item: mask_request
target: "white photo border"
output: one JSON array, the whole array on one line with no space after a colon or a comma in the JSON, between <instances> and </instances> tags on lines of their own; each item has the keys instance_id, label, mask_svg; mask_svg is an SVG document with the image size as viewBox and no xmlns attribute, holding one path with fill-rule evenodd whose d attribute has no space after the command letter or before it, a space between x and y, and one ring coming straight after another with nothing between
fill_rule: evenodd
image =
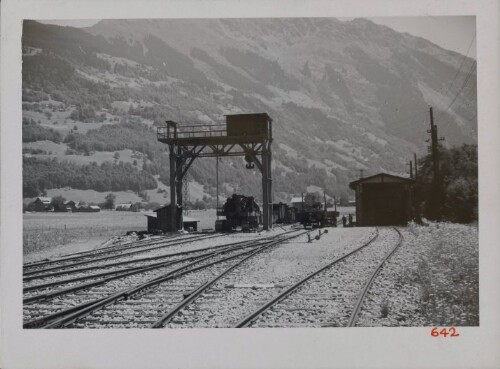
<instances>
[{"instance_id":1,"label":"white photo border","mask_svg":"<svg viewBox=\"0 0 500 369\"><path fill-rule=\"evenodd\" d=\"M500 286L499 249L500 210L499 185L500 181L499 60L499 2L495 0L425 0L419 1L397 0L317 0L313 1L261 0L169 0L165 1L115 0L4 0L1 4L1 126L0 131L1 187L0 250L1 316L0 367L5 368L296 368L485 368L500 367ZM239 329L126 330L22 330L22 219L21 72L21 39L23 19L98 19L165 18L346 17L401 16L450 16L475 14L477 30L478 121L479 161L480 293L480 327L459 327L460 338L452 339L437 339L430 336L430 328L334 328L312 329Z\"/></svg>"}]
</instances>

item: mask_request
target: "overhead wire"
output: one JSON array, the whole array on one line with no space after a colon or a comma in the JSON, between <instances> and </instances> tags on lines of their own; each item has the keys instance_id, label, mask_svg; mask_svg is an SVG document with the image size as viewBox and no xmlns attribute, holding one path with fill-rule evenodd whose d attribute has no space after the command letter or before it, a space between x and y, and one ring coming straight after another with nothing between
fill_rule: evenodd
<instances>
[{"instance_id":1,"label":"overhead wire","mask_svg":"<svg viewBox=\"0 0 500 369\"><path fill-rule=\"evenodd\" d=\"M475 69L476 65L476 61L474 61L471 66L468 73L465 78L459 90L446 109L440 113L438 117L436 117L436 120L440 118L445 114L448 112L452 105L456 102L458 98L467 86L468 83Z\"/></svg>"},{"instance_id":2,"label":"overhead wire","mask_svg":"<svg viewBox=\"0 0 500 369\"><path fill-rule=\"evenodd\" d=\"M459 67L456 72L453 78L452 77L452 82L450 85L450 89L451 89L457 79L458 76L461 71L470 52L472 46L476 38L476 33L474 33L473 37L467 49L466 53L463 57ZM421 120L421 116L412 121L410 125L416 124L420 121L425 122L427 121L427 113L425 113L425 118ZM456 95L454 101L447 107L446 112L449 109L456 99ZM467 78L467 79L470 78L469 74ZM444 113L439 116L440 118ZM460 90L459 94L462 91Z\"/></svg>"},{"instance_id":3,"label":"overhead wire","mask_svg":"<svg viewBox=\"0 0 500 369\"><path fill-rule=\"evenodd\" d=\"M436 121L437 120L447 113L451 107L457 100L460 95L467 85L470 78L476 65L476 61L474 60L460 88L446 108L436 117ZM471 48L473 44L476 39L476 32L474 35L467 49L466 53L463 57L459 67L456 72L453 78L449 88L451 89L457 80L457 78L462 70L464 66L470 52Z\"/></svg>"}]
</instances>

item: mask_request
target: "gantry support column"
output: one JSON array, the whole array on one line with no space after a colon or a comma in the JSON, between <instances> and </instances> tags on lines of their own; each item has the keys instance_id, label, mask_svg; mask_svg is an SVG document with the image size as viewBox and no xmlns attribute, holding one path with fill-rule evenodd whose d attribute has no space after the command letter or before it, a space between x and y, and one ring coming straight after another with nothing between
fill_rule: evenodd
<instances>
[{"instance_id":1,"label":"gantry support column","mask_svg":"<svg viewBox=\"0 0 500 369\"><path fill-rule=\"evenodd\" d=\"M272 153L270 147L271 143L269 141L268 155L267 153L268 161L268 193L268 209L269 217L268 222L269 220L269 229L272 229L273 220L272 217L273 197L272 184Z\"/></svg>"},{"instance_id":2,"label":"gantry support column","mask_svg":"<svg viewBox=\"0 0 500 369\"><path fill-rule=\"evenodd\" d=\"M169 187L170 185L170 228L173 232L177 231L176 212L176 174L177 170L176 166L177 160L175 152L175 145L169 145L170 174Z\"/></svg>"},{"instance_id":3,"label":"gantry support column","mask_svg":"<svg viewBox=\"0 0 500 369\"><path fill-rule=\"evenodd\" d=\"M268 158L267 147L265 147L262 152L262 159L261 157L262 165L262 186L263 208L263 230L270 230L269 223L269 218L273 216L269 212L269 186L268 182L269 178L268 179L269 173L268 166L269 162Z\"/></svg>"},{"instance_id":4,"label":"gantry support column","mask_svg":"<svg viewBox=\"0 0 500 369\"><path fill-rule=\"evenodd\" d=\"M184 164L183 155L179 146L178 153L176 163L176 179L175 188L177 199L177 201L175 205L176 209L176 213L175 222L176 226L175 231L183 228L183 175L182 175ZM178 217L177 212L180 211L180 224L177 223L177 219Z\"/></svg>"},{"instance_id":5,"label":"gantry support column","mask_svg":"<svg viewBox=\"0 0 500 369\"><path fill-rule=\"evenodd\" d=\"M272 189L271 166L271 158L270 143L266 142L263 146L261 159L262 163L262 183L263 205L263 229L268 230L272 229Z\"/></svg>"}]
</instances>

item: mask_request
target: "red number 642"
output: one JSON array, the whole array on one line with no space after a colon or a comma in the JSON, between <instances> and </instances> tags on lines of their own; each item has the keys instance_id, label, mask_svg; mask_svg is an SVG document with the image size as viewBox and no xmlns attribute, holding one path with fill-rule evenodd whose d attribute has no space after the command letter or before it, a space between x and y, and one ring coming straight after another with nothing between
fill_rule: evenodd
<instances>
[{"instance_id":1,"label":"red number 642","mask_svg":"<svg viewBox=\"0 0 500 369\"><path fill-rule=\"evenodd\" d=\"M431 330L431 336L433 337L437 337L441 336L446 337L450 336L451 337L458 337L459 335L454 327L447 328L443 328L439 331L440 330L436 327Z\"/></svg>"}]
</instances>

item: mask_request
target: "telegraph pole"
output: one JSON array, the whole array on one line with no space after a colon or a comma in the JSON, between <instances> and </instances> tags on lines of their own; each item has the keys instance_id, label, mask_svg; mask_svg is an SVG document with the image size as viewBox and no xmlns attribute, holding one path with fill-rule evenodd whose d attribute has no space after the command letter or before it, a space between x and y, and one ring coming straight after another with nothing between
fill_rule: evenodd
<instances>
[{"instance_id":1,"label":"telegraph pole","mask_svg":"<svg viewBox=\"0 0 500 369\"><path fill-rule=\"evenodd\" d=\"M436 219L441 219L442 203L442 198L441 183L439 163L439 152L438 141L443 141L445 138L438 138L438 132L437 127L434 123L433 116L433 110L430 106L430 123L431 129L426 132L431 133L431 144L430 149L433 166L433 173L432 196L433 210L432 212Z\"/></svg>"},{"instance_id":2,"label":"telegraph pole","mask_svg":"<svg viewBox=\"0 0 500 369\"><path fill-rule=\"evenodd\" d=\"M417 180L418 174L418 165L416 153L414 153L414 157L415 169L415 174L414 179Z\"/></svg>"},{"instance_id":3,"label":"telegraph pole","mask_svg":"<svg viewBox=\"0 0 500 369\"><path fill-rule=\"evenodd\" d=\"M409 168L410 179L413 179L414 178L413 173L413 163L410 159L410 162L406 164L409 165L410 169Z\"/></svg>"}]
</instances>

